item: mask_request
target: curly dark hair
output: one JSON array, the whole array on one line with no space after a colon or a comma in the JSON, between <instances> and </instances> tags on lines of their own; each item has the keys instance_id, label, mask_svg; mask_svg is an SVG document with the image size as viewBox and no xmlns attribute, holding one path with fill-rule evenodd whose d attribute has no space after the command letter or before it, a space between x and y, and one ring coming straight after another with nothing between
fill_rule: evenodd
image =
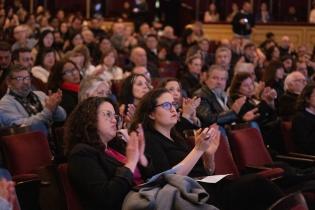
<instances>
[{"instance_id":1,"label":"curly dark hair","mask_svg":"<svg viewBox=\"0 0 315 210\"><path fill-rule=\"evenodd\" d=\"M101 97L90 97L78 104L72 112L66 122L65 127L64 136L65 140L66 148L65 154L69 154L71 150L76 144L81 143L87 144L101 151L105 149L105 145L102 142L98 133L97 122L97 116L98 110L101 104L107 102L113 105L116 115L118 112L118 108L116 104L109 98Z\"/></svg>"},{"instance_id":2,"label":"curly dark hair","mask_svg":"<svg viewBox=\"0 0 315 210\"><path fill-rule=\"evenodd\" d=\"M296 103L296 108L301 111L310 106L310 98L312 94L315 89L315 82L310 82L312 83L307 84L304 88L302 92L299 96Z\"/></svg>"},{"instance_id":3,"label":"curly dark hair","mask_svg":"<svg viewBox=\"0 0 315 210\"><path fill-rule=\"evenodd\" d=\"M151 91L146 94L141 100L136 109L133 120L132 121L130 126L129 131L132 131L136 129L141 122L143 127L145 129L153 129L153 121L149 116L155 109L157 104L157 100L161 95L165 93L169 93L167 89L163 88L159 88Z\"/></svg>"}]
</instances>

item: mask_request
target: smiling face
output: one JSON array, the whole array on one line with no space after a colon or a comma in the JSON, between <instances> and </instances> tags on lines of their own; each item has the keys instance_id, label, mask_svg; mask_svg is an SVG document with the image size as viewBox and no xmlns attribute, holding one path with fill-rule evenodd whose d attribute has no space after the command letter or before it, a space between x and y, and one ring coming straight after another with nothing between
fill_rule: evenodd
<instances>
[{"instance_id":1,"label":"smiling face","mask_svg":"<svg viewBox=\"0 0 315 210\"><path fill-rule=\"evenodd\" d=\"M170 129L177 123L178 117L176 109L173 104L169 107L162 105L167 103L174 104L174 100L172 95L171 94L167 92L168 93L164 93L159 97L157 98L157 102L155 110L151 113L149 117L154 121L153 124L155 128L163 128Z\"/></svg>"},{"instance_id":2,"label":"smiling face","mask_svg":"<svg viewBox=\"0 0 315 210\"><path fill-rule=\"evenodd\" d=\"M97 118L97 125L98 133L101 139L101 140L105 145L116 136L117 128L117 121L115 117L116 114L114 108L111 103L107 102L103 102L99 107L98 109Z\"/></svg>"}]
</instances>

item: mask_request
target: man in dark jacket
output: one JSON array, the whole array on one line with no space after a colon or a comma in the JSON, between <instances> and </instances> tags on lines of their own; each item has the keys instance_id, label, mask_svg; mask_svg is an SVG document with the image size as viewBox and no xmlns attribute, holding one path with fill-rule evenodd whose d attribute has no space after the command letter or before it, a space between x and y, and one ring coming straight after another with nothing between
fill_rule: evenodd
<instances>
[{"instance_id":1,"label":"man in dark jacket","mask_svg":"<svg viewBox=\"0 0 315 210\"><path fill-rule=\"evenodd\" d=\"M233 122L238 121L238 114L246 99L245 97L242 97L237 100L229 107L227 103L228 99L227 95L224 91L228 77L228 72L218 65L213 65L209 68L207 78L204 85L193 94L201 98L201 102L197 110L197 115L201 122L203 127L209 126L214 123L221 125L229 124ZM255 110L251 110L244 115L243 120L248 121L252 120L256 117Z\"/></svg>"}]
</instances>

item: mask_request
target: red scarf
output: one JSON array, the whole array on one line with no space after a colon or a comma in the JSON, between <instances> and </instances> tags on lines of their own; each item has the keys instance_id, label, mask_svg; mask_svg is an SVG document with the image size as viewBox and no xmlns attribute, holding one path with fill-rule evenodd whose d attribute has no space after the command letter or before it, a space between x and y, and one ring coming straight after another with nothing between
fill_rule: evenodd
<instances>
[{"instance_id":1,"label":"red scarf","mask_svg":"<svg viewBox=\"0 0 315 210\"><path fill-rule=\"evenodd\" d=\"M80 84L73 83L67 82L63 82L61 86L61 89L67 90L78 93L80 88Z\"/></svg>"}]
</instances>

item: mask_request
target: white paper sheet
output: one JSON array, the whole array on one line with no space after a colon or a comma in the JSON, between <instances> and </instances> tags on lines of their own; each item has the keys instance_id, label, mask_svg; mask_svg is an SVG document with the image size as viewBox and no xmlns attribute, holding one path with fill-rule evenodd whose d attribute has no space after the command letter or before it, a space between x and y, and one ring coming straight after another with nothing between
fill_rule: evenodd
<instances>
[{"instance_id":1,"label":"white paper sheet","mask_svg":"<svg viewBox=\"0 0 315 210\"><path fill-rule=\"evenodd\" d=\"M212 183L216 183L218 182L227 176L232 175L230 174L227 174L223 175L218 175L208 176L201 179L197 180L199 182Z\"/></svg>"}]
</instances>

